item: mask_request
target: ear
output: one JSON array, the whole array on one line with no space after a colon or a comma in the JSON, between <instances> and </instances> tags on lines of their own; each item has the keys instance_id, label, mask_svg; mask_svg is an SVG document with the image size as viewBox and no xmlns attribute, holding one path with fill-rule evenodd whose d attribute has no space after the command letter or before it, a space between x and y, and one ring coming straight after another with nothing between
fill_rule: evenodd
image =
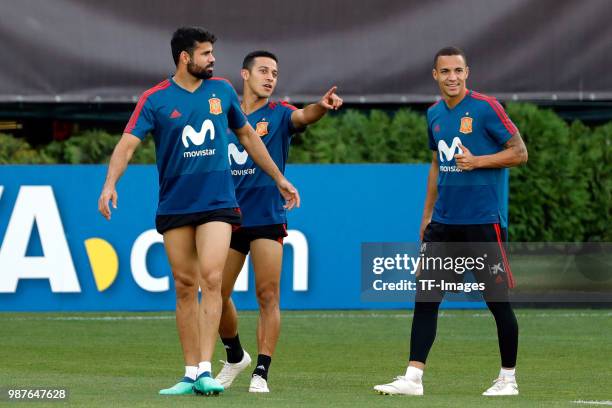
<instances>
[{"instance_id":1,"label":"ear","mask_svg":"<svg viewBox=\"0 0 612 408\"><path fill-rule=\"evenodd\" d=\"M179 61L183 62L183 64L188 65L191 59L191 58L188 52L186 51L181 51L180 55L179 56Z\"/></svg>"},{"instance_id":2,"label":"ear","mask_svg":"<svg viewBox=\"0 0 612 408\"><path fill-rule=\"evenodd\" d=\"M466 80L469 76L470 71L468 66L466 66L465 71L466 73L465 78Z\"/></svg>"},{"instance_id":3,"label":"ear","mask_svg":"<svg viewBox=\"0 0 612 408\"><path fill-rule=\"evenodd\" d=\"M241 69L241 76L244 81L248 80L250 76L250 74L249 70L245 69Z\"/></svg>"},{"instance_id":4,"label":"ear","mask_svg":"<svg viewBox=\"0 0 612 408\"><path fill-rule=\"evenodd\" d=\"M438 74L436 68L434 68L433 67L432 72L433 79L437 81L438 79Z\"/></svg>"}]
</instances>

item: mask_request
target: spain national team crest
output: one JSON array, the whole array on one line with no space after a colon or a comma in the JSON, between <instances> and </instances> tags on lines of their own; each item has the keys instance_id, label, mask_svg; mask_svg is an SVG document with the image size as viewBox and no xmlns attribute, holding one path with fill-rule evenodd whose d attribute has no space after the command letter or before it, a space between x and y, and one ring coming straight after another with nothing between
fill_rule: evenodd
<instances>
[{"instance_id":1,"label":"spain national team crest","mask_svg":"<svg viewBox=\"0 0 612 408\"><path fill-rule=\"evenodd\" d=\"M459 131L464 134L467 134L472 133L472 126L473 118L469 117L462 117Z\"/></svg>"},{"instance_id":2,"label":"spain national team crest","mask_svg":"<svg viewBox=\"0 0 612 408\"><path fill-rule=\"evenodd\" d=\"M222 109L221 100L218 98L211 98L209 99L210 113L214 115L218 115L222 113Z\"/></svg>"},{"instance_id":3,"label":"spain national team crest","mask_svg":"<svg viewBox=\"0 0 612 408\"><path fill-rule=\"evenodd\" d=\"M256 133L261 137L262 137L268 134L268 123L270 122L266 122L262 121L263 122L258 122L256 125Z\"/></svg>"}]
</instances>

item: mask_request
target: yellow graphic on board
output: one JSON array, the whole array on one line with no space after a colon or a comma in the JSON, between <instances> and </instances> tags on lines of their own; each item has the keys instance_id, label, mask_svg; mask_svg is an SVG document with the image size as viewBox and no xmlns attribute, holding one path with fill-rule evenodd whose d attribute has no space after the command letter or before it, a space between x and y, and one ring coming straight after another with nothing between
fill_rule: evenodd
<instances>
[{"instance_id":1,"label":"yellow graphic on board","mask_svg":"<svg viewBox=\"0 0 612 408\"><path fill-rule=\"evenodd\" d=\"M90 238L85 241L85 245L89 260L93 273L97 288L99 292L103 292L111 286L117 277L118 271L118 257L113 247L106 240L99 238Z\"/></svg>"}]
</instances>

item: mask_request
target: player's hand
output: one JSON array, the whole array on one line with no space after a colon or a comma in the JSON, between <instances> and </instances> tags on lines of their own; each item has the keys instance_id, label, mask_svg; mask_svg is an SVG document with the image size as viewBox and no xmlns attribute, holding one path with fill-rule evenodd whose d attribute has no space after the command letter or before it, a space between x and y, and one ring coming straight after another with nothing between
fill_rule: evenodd
<instances>
[{"instance_id":1,"label":"player's hand","mask_svg":"<svg viewBox=\"0 0 612 408\"><path fill-rule=\"evenodd\" d=\"M285 209L290 210L296 207L300 208L300 198L299 193L295 187L284 177L276 184L279 190L286 202L284 206Z\"/></svg>"},{"instance_id":2,"label":"player's hand","mask_svg":"<svg viewBox=\"0 0 612 408\"><path fill-rule=\"evenodd\" d=\"M117 204L118 196L115 188L107 187L105 186L102 191L98 201L98 209L102 216L109 220L111 219L111 212L109 204L109 201L111 201L114 209L117 209Z\"/></svg>"},{"instance_id":3,"label":"player's hand","mask_svg":"<svg viewBox=\"0 0 612 408\"><path fill-rule=\"evenodd\" d=\"M431 220L431 216L427 217L423 217L421 223L419 236L420 240L420 244L419 255L420 256L423 254L424 248L425 243L423 243L424 235L424 233L428 225L430 224ZM419 263L415 272L415 274L417 278L421 276L421 271L422 267L421 263Z\"/></svg>"},{"instance_id":4,"label":"player's hand","mask_svg":"<svg viewBox=\"0 0 612 408\"><path fill-rule=\"evenodd\" d=\"M459 144L459 147L463 153L455 155L456 164L459 169L463 171L470 171L474 169L478 168L478 156L472 155L468 148L461 144Z\"/></svg>"},{"instance_id":5,"label":"player's hand","mask_svg":"<svg viewBox=\"0 0 612 408\"><path fill-rule=\"evenodd\" d=\"M336 110L340 108L343 104L343 100L336 94L337 86L334 86L328 90L319 101L318 104L322 107L328 110Z\"/></svg>"}]
</instances>

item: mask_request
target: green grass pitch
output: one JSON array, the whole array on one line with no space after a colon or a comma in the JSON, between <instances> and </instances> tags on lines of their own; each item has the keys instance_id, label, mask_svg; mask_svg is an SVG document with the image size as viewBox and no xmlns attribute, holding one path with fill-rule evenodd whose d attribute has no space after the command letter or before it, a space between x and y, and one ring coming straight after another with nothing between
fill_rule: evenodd
<instances>
[{"instance_id":1,"label":"green grass pitch","mask_svg":"<svg viewBox=\"0 0 612 408\"><path fill-rule=\"evenodd\" d=\"M68 387L70 394L68 402L0 403L6 406L85 406L166 407L170 406L217 407L420 407L580 407L574 401L612 400L612 312L608 310L581 310L517 309L520 337L517 377L521 394L517 397L486 398L479 395L497 375L499 359L494 321L486 310L470 311L441 311L437 340L431 353L424 379L425 397L380 396L372 391L373 385L390 381L405 370L411 321L411 311L370 312L366 311L284 312L281 337L270 371L270 395L254 395L247 392L250 373L244 372L229 390L219 397L163 397L157 395L158 389L173 385L184 373L173 313L52 314L0 313L0 388L57 386ZM241 338L245 347L252 355L256 354L255 339L256 313L243 311L240 318ZM212 368L217 372L225 353L219 345Z\"/></svg>"}]
</instances>

